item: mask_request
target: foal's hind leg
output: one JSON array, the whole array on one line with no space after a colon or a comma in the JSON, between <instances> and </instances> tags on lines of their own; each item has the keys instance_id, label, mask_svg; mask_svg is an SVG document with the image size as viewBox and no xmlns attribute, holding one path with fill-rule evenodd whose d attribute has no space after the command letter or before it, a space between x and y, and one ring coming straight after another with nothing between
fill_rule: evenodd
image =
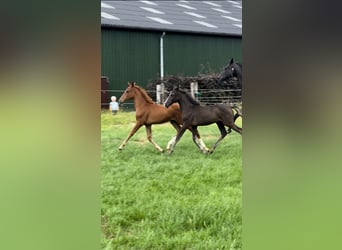
<instances>
[{"instance_id":1,"label":"foal's hind leg","mask_svg":"<svg viewBox=\"0 0 342 250\"><path fill-rule=\"evenodd\" d=\"M127 143L128 141L137 131L143 124L138 123L137 122L131 131L128 136L124 141L119 147L119 150L122 150Z\"/></svg>"},{"instance_id":2,"label":"foal's hind leg","mask_svg":"<svg viewBox=\"0 0 342 250\"><path fill-rule=\"evenodd\" d=\"M238 127L235 123L231 123L227 126L229 126L228 132L228 134L230 130L231 132L231 128L232 129L242 135L242 128Z\"/></svg>"},{"instance_id":3,"label":"foal's hind leg","mask_svg":"<svg viewBox=\"0 0 342 250\"><path fill-rule=\"evenodd\" d=\"M154 146L158 151L163 152L163 150L158 144L153 141L152 136L152 131L151 126L153 125L148 124L150 125L145 125L147 134L147 138Z\"/></svg>"},{"instance_id":4,"label":"foal's hind leg","mask_svg":"<svg viewBox=\"0 0 342 250\"><path fill-rule=\"evenodd\" d=\"M213 153L215 149L220 142L228 133L225 128L224 124L222 122L218 122L216 123L221 133L221 135L215 143L210 151L210 153Z\"/></svg>"}]
</instances>

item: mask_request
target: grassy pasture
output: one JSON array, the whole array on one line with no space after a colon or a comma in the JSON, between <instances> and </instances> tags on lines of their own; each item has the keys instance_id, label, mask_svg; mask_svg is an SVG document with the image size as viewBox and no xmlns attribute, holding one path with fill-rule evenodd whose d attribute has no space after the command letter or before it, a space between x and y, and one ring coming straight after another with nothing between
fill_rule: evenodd
<instances>
[{"instance_id":1,"label":"grassy pasture","mask_svg":"<svg viewBox=\"0 0 342 250\"><path fill-rule=\"evenodd\" d=\"M120 112L114 116L105 111L101 115L101 158L102 178L101 182L102 198L101 218L102 222L102 238L101 243L102 249L241 249L242 213L241 215L242 179L241 157L242 153L242 137L234 131L228 135L220 144L212 155L203 155L192 141L191 133L187 131L179 142L174 152L171 156L166 153L159 153L147 140L144 126L134 135L122 151L118 151L118 147L126 137L136 121L134 112ZM164 150L167 143L176 132L169 123L152 126L153 138ZM204 141L209 148L219 136L219 131L215 124L198 128ZM237 124L242 126L242 122L239 117Z\"/></svg>"}]
</instances>

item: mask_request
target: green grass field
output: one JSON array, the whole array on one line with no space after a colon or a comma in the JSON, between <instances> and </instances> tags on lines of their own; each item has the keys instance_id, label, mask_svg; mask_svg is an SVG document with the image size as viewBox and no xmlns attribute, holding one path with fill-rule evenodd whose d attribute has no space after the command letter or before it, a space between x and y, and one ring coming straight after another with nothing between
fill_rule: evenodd
<instances>
[{"instance_id":1,"label":"green grass field","mask_svg":"<svg viewBox=\"0 0 342 250\"><path fill-rule=\"evenodd\" d=\"M102 151L101 156L102 178L101 182L102 198L101 218L102 222L102 238L101 243L102 249L232 249L241 249L242 217L242 169L241 165L242 147L242 137L234 131L228 135L211 155L203 155L192 141L191 133L187 131L177 145L173 154L159 153L147 140L144 126L134 135L123 150L119 152L118 147L127 136L135 121L135 114L131 112L120 112L114 116L105 111L101 115L101 139ZM167 143L176 132L170 124L152 125L153 138L164 150ZM209 148L219 136L219 131L215 124L204 127L199 127L199 131L204 141ZM236 123L242 127L242 122L239 117Z\"/></svg>"}]
</instances>

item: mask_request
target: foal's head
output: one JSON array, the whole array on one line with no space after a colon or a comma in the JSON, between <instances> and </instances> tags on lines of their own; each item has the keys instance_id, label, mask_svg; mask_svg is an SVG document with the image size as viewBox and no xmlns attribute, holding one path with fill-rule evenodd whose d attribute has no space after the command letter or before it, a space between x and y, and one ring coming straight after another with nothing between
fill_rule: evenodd
<instances>
[{"instance_id":1,"label":"foal's head","mask_svg":"<svg viewBox=\"0 0 342 250\"><path fill-rule=\"evenodd\" d=\"M172 104L178 102L181 106L182 104L183 103L188 103L191 105L200 105L200 103L195 100L190 94L183 90L179 89L179 87L174 86L174 87L167 98L164 104L165 107L169 107Z\"/></svg>"},{"instance_id":2,"label":"foal's head","mask_svg":"<svg viewBox=\"0 0 342 250\"><path fill-rule=\"evenodd\" d=\"M128 86L124 92L119 99L119 103L125 102L127 100L133 99L135 95L135 90L134 90L136 83L134 82L128 82Z\"/></svg>"},{"instance_id":3,"label":"foal's head","mask_svg":"<svg viewBox=\"0 0 342 250\"><path fill-rule=\"evenodd\" d=\"M127 100L133 99L138 100L139 103L143 102L144 103L148 103L152 104L154 103L152 99L143 88L139 86L134 82L129 82L127 88L122 95L119 100L120 103L124 102Z\"/></svg>"},{"instance_id":4,"label":"foal's head","mask_svg":"<svg viewBox=\"0 0 342 250\"><path fill-rule=\"evenodd\" d=\"M175 86L174 87L170 93L169 94L165 102L164 101L164 105L167 109L171 104L178 102L180 99L179 92L179 88Z\"/></svg>"}]
</instances>

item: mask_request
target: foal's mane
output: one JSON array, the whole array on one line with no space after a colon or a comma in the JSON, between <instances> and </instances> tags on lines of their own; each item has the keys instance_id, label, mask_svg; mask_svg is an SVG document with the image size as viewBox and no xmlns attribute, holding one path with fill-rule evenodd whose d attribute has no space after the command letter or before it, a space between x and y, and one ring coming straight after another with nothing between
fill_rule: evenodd
<instances>
[{"instance_id":1,"label":"foal's mane","mask_svg":"<svg viewBox=\"0 0 342 250\"><path fill-rule=\"evenodd\" d=\"M184 94L191 104L196 105L196 106L201 104L193 98L189 93L184 90L179 89L178 91Z\"/></svg>"},{"instance_id":2,"label":"foal's mane","mask_svg":"<svg viewBox=\"0 0 342 250\"><path fill-rule=\"evenodd\" d=\"M154 101L152 99L143 88L135 84L134 83L134 88L136 88L141 94L144 99L149 103L154 104Z\"/></svg>"}]
</instances>

